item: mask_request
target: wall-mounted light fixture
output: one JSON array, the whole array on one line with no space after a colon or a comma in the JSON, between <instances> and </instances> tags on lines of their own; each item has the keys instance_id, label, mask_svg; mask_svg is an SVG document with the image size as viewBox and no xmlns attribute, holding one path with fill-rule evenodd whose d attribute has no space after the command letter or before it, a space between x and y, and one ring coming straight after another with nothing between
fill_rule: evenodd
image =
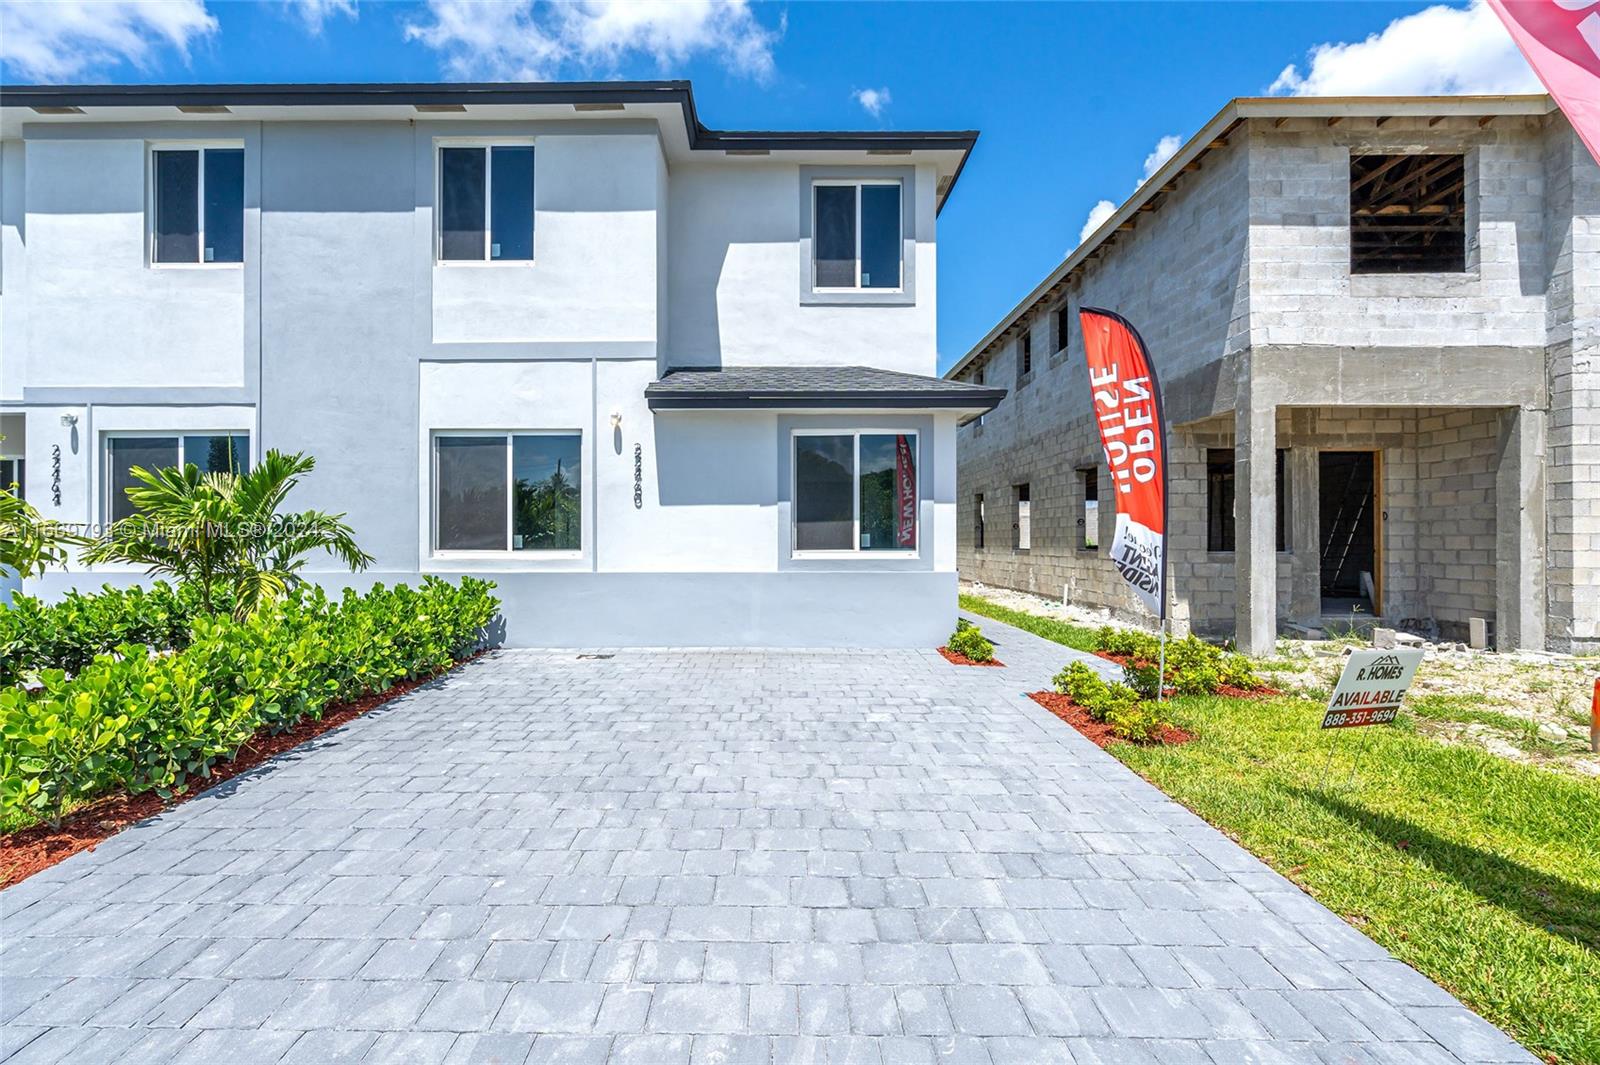
<instances>
[{"instance_id":1,"label":"wall-mounted light fixture","mask_svg":"<svg viewBox=\"0 0 1600 1065\"><path fill-rule=\"evenodd\" d=\"M78 421L78 416L74 414L69 413L61 415L60 420L60 425L65 428L72 428L76 426Z\"/></svg>"},{"instance_id":2,"label":"wall-mounted light fixture","mask_svg":"<svg viewBox=\"0 0 1600 1065\"><path fill-rule=\"evenodd\" d=\"M613 430L620 429L622 418L622 413L618 410L614 409L610 415L610 423Z\"/></svg>"}]
</instances>

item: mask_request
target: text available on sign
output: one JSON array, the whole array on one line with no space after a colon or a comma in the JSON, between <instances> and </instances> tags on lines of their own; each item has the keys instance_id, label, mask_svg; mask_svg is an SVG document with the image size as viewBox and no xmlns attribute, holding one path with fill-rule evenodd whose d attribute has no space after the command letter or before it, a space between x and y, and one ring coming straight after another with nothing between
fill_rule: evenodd
<instances>
[{"instance_id":1,"label":"text available on sign","mask_svg":"<svg viewBox=\"0 0 1600 1065\"><path fill-rule=\"evenodd\" d=\"M1407 648L1387 650L1358 650L1350 655L1329 701L1321 727L1325 729L1355 727L1388 723L1394 720L1423 656L1422 649Z\"/></svg>"}]
</instances>

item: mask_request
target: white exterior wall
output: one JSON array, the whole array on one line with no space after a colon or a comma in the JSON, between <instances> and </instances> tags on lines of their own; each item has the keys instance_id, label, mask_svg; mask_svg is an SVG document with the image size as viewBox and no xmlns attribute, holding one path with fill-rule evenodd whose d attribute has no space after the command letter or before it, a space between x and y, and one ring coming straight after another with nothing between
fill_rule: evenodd
<instances>
[{"instance_id":1,"label":"white exterior wall","mask_svg":"<svg viewBox=\"0 0 1600 1065\"><path fill-rule=\"evenodd\" d=\"M643 391L669 365L865 365L930 375L935 372L935 168L897 159L835 172L902 175L909 191L908 292L888 306L806 301L800 290L810 248L801 231L807 167L741 159L669 166L655 127L631 120L498 123L414 121L207 123L208 141L223 129L246 144L246 263L208 269L152 269L146 261L146 147L186 129L180 122L46 131L0 146L0 405L27 418L28 495L48 518L93 524L104 518L101 458L106 431L248 430L256 459L269 448L313 453L319 465L297 490L292 505L343 513L377 563L355 577L318 555L306 569L331 586L469 573L496 581L512 645L937 645L955 617L955 414L924 412L649 411ZM449 429L578 430L584 435L583 548L577 557L452 558L432 551L432 434ZM910 556L795 560L790 550L791 434L796 427L916 430L919 461L919 549ZM441 138L531 137L535 145L535 259L530 263L435 263L435 153ZM75 567L28 582L37 594L141 579L132 570Z\"/></svg>"},{"instance_id":2,"label":"white exterior wall","mask_svg":"<svg viewBox=\"0 0 1600 1065\"><path fill-rule=\"evenodd\" d=\"M118 137L26 141L25 222L28 249L26 334L23 341L27 387L176 387L241 386L244 373L244 265L153 266L148 263L146 213L148 141L142 137Z\"/></svg>"},{"instance_id":3,"label":"white exterior wall","mask_svg":"<svg viewBox=\"0 0 1600 1065\"><path fill-rule=\"evenodd\" d=\"M863 305L847 303L803 303L797 298L809 266L809 241L802 239L802 200L810 188L802 167L775 163L734 168L703 165L676 168L672 175L669 217L669 361L678 366L866 365L932 376L937 364L936 325L935 176L931 167L917 167L913 182L914 233L907 234L913 251L908 268L914 276L913 300L905 305ZM848 168L867 176L873 168Z\"/></svg>"}]
</instances>

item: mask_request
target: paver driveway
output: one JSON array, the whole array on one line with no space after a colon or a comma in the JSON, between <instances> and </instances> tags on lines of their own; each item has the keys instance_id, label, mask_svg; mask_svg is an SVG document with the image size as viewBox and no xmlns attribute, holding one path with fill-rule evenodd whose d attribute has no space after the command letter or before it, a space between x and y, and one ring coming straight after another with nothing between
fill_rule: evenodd
<instances>
[{"instance_id":1,"label":"paver driveway","mask_svg":"<svg viewBox=\"0 0 1600 1065\"><path fill-rule=\"evenodd\" d=\"M1010 669L959 669L926 652L624 652L600 661L564 653L500 652L2 894L4 1051L15 1061L364 1061L897 1062L1378 1061L1529 1060L1511 1041L1017 693L1039 686L1069 652L989 622Z\"/></svg>"}]
</instances>

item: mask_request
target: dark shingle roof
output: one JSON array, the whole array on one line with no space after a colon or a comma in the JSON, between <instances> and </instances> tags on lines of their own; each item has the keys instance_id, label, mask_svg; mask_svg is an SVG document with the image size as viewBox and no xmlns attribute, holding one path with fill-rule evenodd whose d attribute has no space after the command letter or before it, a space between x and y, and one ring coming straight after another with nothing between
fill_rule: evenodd
<instances>
[{"instance_id":1,"label":"dark shingle roof","mask_svg":"<svg viewBox=\"0 0 1600 1065\"><path fill-rule=\"evenodd\" d=\"M973 385L969 383L860 366L740 367L676 367L648 386L645 393L650 409L738 409L792 407L858 407L915 409L958 408L980 412L993 409L1006 394L1005 389Z\"/></svg>"}]
</instances>

